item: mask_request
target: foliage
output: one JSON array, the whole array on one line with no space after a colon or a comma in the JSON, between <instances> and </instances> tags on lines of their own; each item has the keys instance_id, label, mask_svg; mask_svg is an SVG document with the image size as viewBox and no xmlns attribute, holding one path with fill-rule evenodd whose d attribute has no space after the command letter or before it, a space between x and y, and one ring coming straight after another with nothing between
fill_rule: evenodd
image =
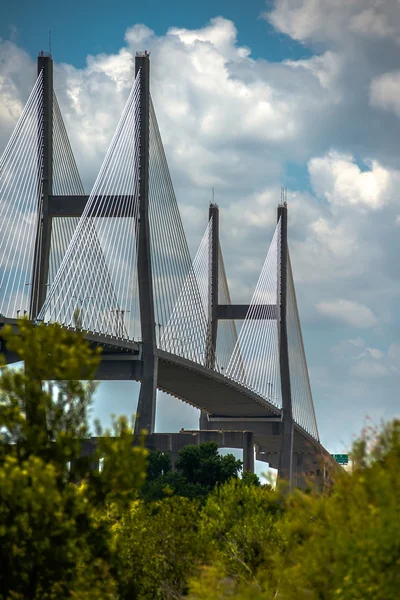
<instances>
[{"instance_id":1,"label":"foliage","mask_svg":"<svg viewBox=\"0 0 400 600\"><path fill-rule=\"evenodd\" d=\"M116 545L115 560L115 573L118 584L118 597L122 600L147 600L180 598L186 589L188 578L194 573L202 554L198 533L199 507L197 502L177 496L149 504L137 502L113 527Z\"/></svg>"},{"instance_id":2,"label":"foliage","mask_svg":"<svg viewBox=\"0 0 400 600\"><path fill-rule=\"evenodd\" d=\"M233 479L209 496L203 510L201 522L201 535L213 560L224 566L224 572L229 575L246 580L254 576L261 565L269 563L271 559L282 546L282 538L276 527L276 523L281 517L283 512L282 499L267 486L249 485L246 481Z\"/></svg>"},{"instance_id":3,"label":"foliage","mask_svg":"<svg viewBox=\"0 0 400 600\"><path fill-rule=\"evenodd\" d=\"M15 456L8 456L3 462L0 472L0 594L1 600L50 599L75 597L81 599L112 598L113 585L109 573L109 562L110 556L107 529L97 522L85 496L77 486L60 484L56 466L32 455L21 463Z\"/></svg>"},{"instance_id":4,"label":"foliage","mask_svg":"<svg viewBox=\"0 0 400 600\"><path fill-rule=\"evenodd\" d=\"M322 494L310 490L289 492L283 485L274 491L249 472L238 478L241 463L231 455L220 457L215 443L182 448L173 472L169 458L160 452L149 455L146 481L147 454L142 445L132 447L133 429L125 417L114 421L112 431L103 432L98 425L95 441L89 437L88 416L94 385L91 381L99 360L98 352L92 352L79 334L73 335L57 326L36 326L20 320L17 332L5 329L8 348L25 360L25 371L2 368L0 382L0 600L154 600L172 600L186 597L192 600L272 600L395 600L400 595L400 421L395 421L376 431L367 431L353 447L353 472L337 471L333 488Z\"/></svg>"},{"instance_id":5,"label":"foliage","mask_svg":"<svg viewBox=\"0 0 400 600\"><path fill-rule=\"evenodd\" d=\"M205 499L210 492L217 486L219 486L232 478L238 478L242 463L230 454L222 456L218 453L218 445L212 441L198 445L188 445L180 450L175 473L171 469L171 463L168 455L158 452L150 453L147 480L142 491L142 497L147 501L159 500L173 494L193 499ZM246 476L246 481L257 484L258 477L251 474Z\"/></svg>"},{"instance_id":6,"label":"foliage","mask_svg":"<svg viewBox=\"0 0 400 600\"><path fill-rule=\"evenodd\" d=\"M169 455L160 451L161 450L155 450L157 451L150 452L148 458L147 476L146 478L147 482L151 482L164 475L168 473L172 470L171 460Z\"/></svg>"},{"instance_id":7,"label":"foliage","mask_svg":"<svg viewBox=\"0 0 400 600\"><path fill-rule=\"evenodd\" d=\"M220 485L226 482L233 477L237 477L243 464L231 454L223 456L218 453L218 445L212 441L198 445L190 445L186 446L180 450L176 466L177 471L181 473L188 483L195 484L199 484L209 490L213 489L216 485Z\"/></svg>"},{"instance_id":8,"label":"foliage","mask_svg":"<svg viewBox=\"0 0 400 600\"><path fill-rule=\"evenodd\" d=\"M363 437L355 446L353 456L355 468L351 474L340 472L337 476L333 490L327 495L297 491L289 495L272 492L270 506L276 519L270 525L269 532L253 498L248 498L240 504L240 491L238 487L226 495L230 483L217 493L224 495L218 499L210 497L205 508L208 520L201 520L209 542L216 550L199 577L192 579L190 597L194 600L217 600L228 597L237 600L259 600L267 598L317 600L386 600L397 599L400 586L400 485L398 474L400 463L400 422L395 421L370 437ZM257 521L264 531L257 537ZM252 487L251 494L257 495L259 490Z\"/></svg>"},{"instance_id":9,"label":"foliage","mask_svg":"<svg viewBox=\"0 0 400 600\"><path fill-rule=\"evenodd\" d=\"M121 508L136 495L145 475L146 452L141 448L132 448L132 432L123 420L117 423L119 437L99 439L98 448L86 457L81 456L82 441L88 434L87 416L94 387L92 382L79 380L93 377L99 358L99 352L92 352L81 336L72 334L56 326L35 325L21 319L17 332L7 327L2 333L10 350L19 354L25 365L25 370L2 369L0 383L0 600L42 600L74 597L81 599L114 598L114 581L110 574L112 554L112 535L105 521L99 518L98 509L112 501ZM92 469L92 463L105 454L104 467L101 472ZM57 384L43 382L56 380Z\"/></svg>"},{"instance_id":10,"label":"foliage","mask_svg":"<svg viewBox=\"0 0 400 600\"><path fill-rule=\"evenodd\" d=\"M244 471L242 474L242 480L245 484L249 485L253 485L257 487L261 487L261 483L259 478L256 474L251 472L252 471Z\"/></svg>"}]
</instances>

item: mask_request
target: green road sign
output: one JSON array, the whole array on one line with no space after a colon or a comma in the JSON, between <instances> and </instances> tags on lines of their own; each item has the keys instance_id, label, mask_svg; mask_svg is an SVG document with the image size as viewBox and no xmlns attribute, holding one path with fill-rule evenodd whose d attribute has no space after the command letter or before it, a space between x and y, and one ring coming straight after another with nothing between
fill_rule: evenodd
<instances>
[{"instance_id":1,"label":"green road sign","mask_svg":"<svg viewBox=\"0 0 400 600\"><path fill-rule=\"evenodd\" d=\"M336 461L338 464L343 465L348 465L349 460L348 459L348 454L332 454L332 456Z\"/></svg>"}]
</instances>

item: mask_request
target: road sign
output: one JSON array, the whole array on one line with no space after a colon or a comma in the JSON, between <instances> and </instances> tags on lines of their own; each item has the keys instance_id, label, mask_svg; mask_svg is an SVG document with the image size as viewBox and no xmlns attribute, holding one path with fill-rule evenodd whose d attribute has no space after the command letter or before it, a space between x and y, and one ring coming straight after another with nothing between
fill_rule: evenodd
<instances>
[{"instance_id":1,"label":"road sign","mask_svg":"<svg viewBox=\"0 0 400 600\"><path fill-rule=\"evenodd\" d=\"M348 454L332 454L332 456L336 461L338 464L343 465L348 465L349 460L348 458Z\"/></svg>"}]
</instances>

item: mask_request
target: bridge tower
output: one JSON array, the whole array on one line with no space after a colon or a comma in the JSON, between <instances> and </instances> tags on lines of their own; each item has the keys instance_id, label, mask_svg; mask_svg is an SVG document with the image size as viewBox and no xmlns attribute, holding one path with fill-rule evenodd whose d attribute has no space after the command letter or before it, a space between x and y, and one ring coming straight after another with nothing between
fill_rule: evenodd
<instances>
[{"instance_id":1,"label":"bridge tower","mask_svg":"<svg viewBox=\"0 0 400 600\"><path fill-rule=\"evenodd\" d=\"M253 441L255 438L258 456L279 469L279 475L289 481L315 468L315 448L320 448L287 243L287 208L284 195L277 214L281 225L275 230L271 254L276 260L271 261L273 305L262 299L249 305L231 304L219 245L219 207L212 203L209 210L212 227L209 228L208 257L201 255L203 275L208 258L209 277L202 277L201 289L193 285L193 272L190 271L186 305L191 309L194 304L193 291L202 295L196 300L201 318L181 310L180 293L185 284L186 267L191 265L184 234L178 247L182 256L187 250L182 279L177 278L177 296L174 301L180 312L174 327L182 329L180 341L192 339L184 334L201 331L201 345L197 344L193 360L190 343L187 344L188 352L183 343L178 354L166 344L156 348L155 315L158 311L159 289L154 297L151 243L158 238L149 239L153 232L165 231L163 242L173 239L174 231L182 235L181 223L161 139L150 97L150 58L147 52L136 54L135 69L137 78L131 92L135 92L133 105L128 102L124 114L133 129L117 129L119 148L125 148L126 138L134 141L134 162L129 151L123 166L131 178L127 194L123 189L94 188L90 196L85 195L53 89L53 61L49 54L39 53L38 78L33 89L35 102L28 101L23 118L38 118L38 125L30 128L29 152L37 171L29 198L29 215L37 210L37 225L32 223L30 238L35 251L29 253L29 266L24 254L17 287L20 285L26 297L25 280L30 283L29 318L32 320L58 321L67 327L73 326L75 309L70 290L71 274L84 271L84 278L75 277L75 294L85 285L89 294L100 292L92 305L93 320L89 318L83 332L92 345L102 345L104 351L97 375L97 380L133 380L142 382L138 403L135 434L145 428L151 436L154 433L157 385L183 398L187 395L201 409L200 430L246 434L245 468L251 469L254 462ZM77 237L72 232L64 266L56 266L55 273L62 273L55 283L53 256L50 257L51 235L56 235L60 222L52 219L79 218L84 214L117 218L123 215L135 218L136 233L125 243L135 250L126 261L131 271L135 254L142 343L132 334L125 336L119 329L115 336L115 321L111 328L100 323L106 313L116 313L114 295L105 292L97 282L112 281L108 271L105 274L100 266L97 280L93 278L93 265L100 264L96 257L101 256L105 271L107 266L100 245L98 254L84 252L80 241L99 243L85 219L79 220ZM273 320L274 369L279 355L280 395L257 391L249 382L248 373L244 373L242 352L239 352L240 376L223 373L216 363L218 320L245 320L250 307L256 307L255 319ZM158 176L161 174L167 183L165 193L169 204L158 202L156 228L153 223L153 154L150 154L150 145L157 148ZM71 177L80 184L61 186L58 159L66 151L65 166L75 170ZM2 291L7 299L7 315L0 314L0 327L6 323L16 326L15 312L20 313L8 299L13 295ZM297 361L303 385L300 398L298 378L291 387L291 373L296 375L292 365ZM120 190L134 203L135 213L132 208L121 209ZM169 231L165 226L165 206L172 207ZM14 208L17 187L11 187L9 206ZM157 282L158 253L153 254L154 279ZM297 413L299 407L308 414L300 423ZM129 312L124 301L118 309L119 314ZM203 302L207 295L207 321L204 319ZM98 203L99 199L108 203L104 214ZM49 278L54 279L50 293L46 293ZM292 344L294 328L298 346ZM260 353L265 356L265 346L259 345ZM117 229L111 245L120 237ZM149 186L152 230L150 232ZM115 149L111 144L110 151L115 160ZM65 266L70 261L73 266L72 272ZM37 193L38 178L40 180L40 196ZM8 352L8 360L18 360ZM121 179L118 165L116 181ZM15 155L22 155L16 145ZM90 199L89 213L84 213ZM215 391L215 396L201 390ZM278 395L281 396L282 406L278 405ZM296 419L293 419L292 400Z\"/></svg>"},{"instance_id":2,"label":"bridge tower","mask_svg":"<svg viewBox=\"0 0 400 600\"><path fill-rule=\"evenodd\" d=\"M278 244L278 264L279 268L278 279L277 307L279 350L279 362L281 386L282 408L282 415L281 434L282 440L278 472L281 477L287 479L290 487L292 483L293 461L293 450L294 428L291 391L289 356L288 345L287 318L287 291L288 263L287 204L285 200L278 207L277 220L281 222L281 235L280 244Z\"/></svg>"},{"instance_id":3,"label":"bridge tower","mask_svg":"<svg viewBox=\"0 0 400 600\"><path fill-rule=\"evenodd\" d=\"M277 308L276 312L279 346L279 365L281 386L282 408L282 419L280 424L281 447L279 455L279 477L286 479L292 486L294 434L294 428L290 376L287 323L287 289L288 267L288 214L284 193L277 211L277 221L281 220L280 239L278 245ZM219 275L218 271L219 257L219 207L212 202L209 209L209 217L212 221L209 257L208 314L208 341L206 361L206 366L211 369L215 367L218 327L218 320L228 318L242 320L247 316L248 305L219 305L218 290ZM207 414L203 409L200 414L199 426L200 430L210 429L209 419ZM235 427L244 430L251 429L251 425L236 420ZM221 422L215 425L223 430L226 426ZM233 422L228 424L233 427Z\"/></svg>"},{"instance_id":4,"label":"bridge tower","mask_svg":"<svg viewBox=\"0 0 400 600\"><path fill-rule=\"evenodd\" d=\"M149 121L150 99L150 58L147 52L137 53L135 61L135 76L140 72L140 115L139 154L139 223L137 239L137 259L141 330L142 334L142 369L141 386L137 410L138 414L135 425L136 434L145 428L149 434L154 432L157 382L157 367L154 304L150 243L149 206ZM31 286L30 309L30 318L35 321L46 299L49 273L49 263L52 228L52 219L54 215L53 178L53 63L51 54L40 52L37 66L39 75L42 71L43 83L42 87L43 103L41 124L38 133L38 155L42 154L42 190L37 207L38 215ZM58 206L62 208L60 216L80 216L88 197L74 198L66 196L57 198ZM76 199L80 200L78 209L72 205Z\"/></svg>"},{"instance_id":5,"label":"bridge tower","mask_svg":"<svg viewBox=\"0 0 400 600\"><path fill-rule=\"evenodd\" d=\"M141 83L140 92L140 130L139 151L140 155L139 178L140 182L139 199L139 220L138 253L137 259L141 330L142 336L142 358L143 362L141 384L135 424L135 433L137 434L144 429L150 434L154 433L156 405L157 377L158 366L156 352L157 348L156 343L152 270L150 245L149 202L149 141L150 99L150 58L147 52L136 54L135 63L135 75L140 74Z\"/></svg>"},{"instance_id":6,"label":"bridge tower","mask_svg":"<svg viewBox=\"0 0 400 600\"><path fill-rule=\"evenodd\" d=\"M219 261L219 206L212 201L209 208L209 220L212 220L209 249L208 287L208 321L207 342L205 366L211 369L215 369L218 326L218 301ZM199 425L201 431L207 429L208 420L206 411L201 409Z\"/></svg>"},{"instance_id":7,"label":"bridge tower","mask_svg":"<svg viewBox=\"0 0 400 600\"><path fill-rule=\"evenodd\" d=\"M41 71L43 75L42 95L43 93L42 123L38 132L38 161L42 149L42 188L41 196L38 200L37 215L37 226L32 277L30 301L30 319L35 320L46 298L48 278L52 221L49 215L49 198L52 194L53 176L53 63L51 55L43 52L39 52L37 67L39 76Z\"/></svg>"}]
</instances>

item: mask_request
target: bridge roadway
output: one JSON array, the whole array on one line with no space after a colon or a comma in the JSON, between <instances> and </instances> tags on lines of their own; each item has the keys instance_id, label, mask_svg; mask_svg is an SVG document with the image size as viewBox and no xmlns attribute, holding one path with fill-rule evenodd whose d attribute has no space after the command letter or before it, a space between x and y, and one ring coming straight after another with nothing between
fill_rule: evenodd
<instances>
[{"instance_id":1,"label":"bridge roadway","mask_svg":"<svg viewBox=\"0 0 400 600\"><path fill-rule=\"evenodd\" d=\"M202 409L208 412L207 430L232 431L244 430L253 431L257 459L266 462L273 468L278 468L281 442L281 410L253 391L221 374L189 360L158 349L158 388L198 409ZM140 381L142 368L141 355L141 343L124 340L91 332L84 332L85 337L92 346L101 345L103 349L102 358L95 380L131 380ZM323 448L321 444L299 425L295 423L294 446L294 482L301 483L307 474L319 478L325 468L332 469L332 456ZM0 353L5 354L7 363L15 362L19 359L8 352L3 343ZM0 330L5 323L17 327L17 320L0 316Z\"/></svg>"}]
</instances>

